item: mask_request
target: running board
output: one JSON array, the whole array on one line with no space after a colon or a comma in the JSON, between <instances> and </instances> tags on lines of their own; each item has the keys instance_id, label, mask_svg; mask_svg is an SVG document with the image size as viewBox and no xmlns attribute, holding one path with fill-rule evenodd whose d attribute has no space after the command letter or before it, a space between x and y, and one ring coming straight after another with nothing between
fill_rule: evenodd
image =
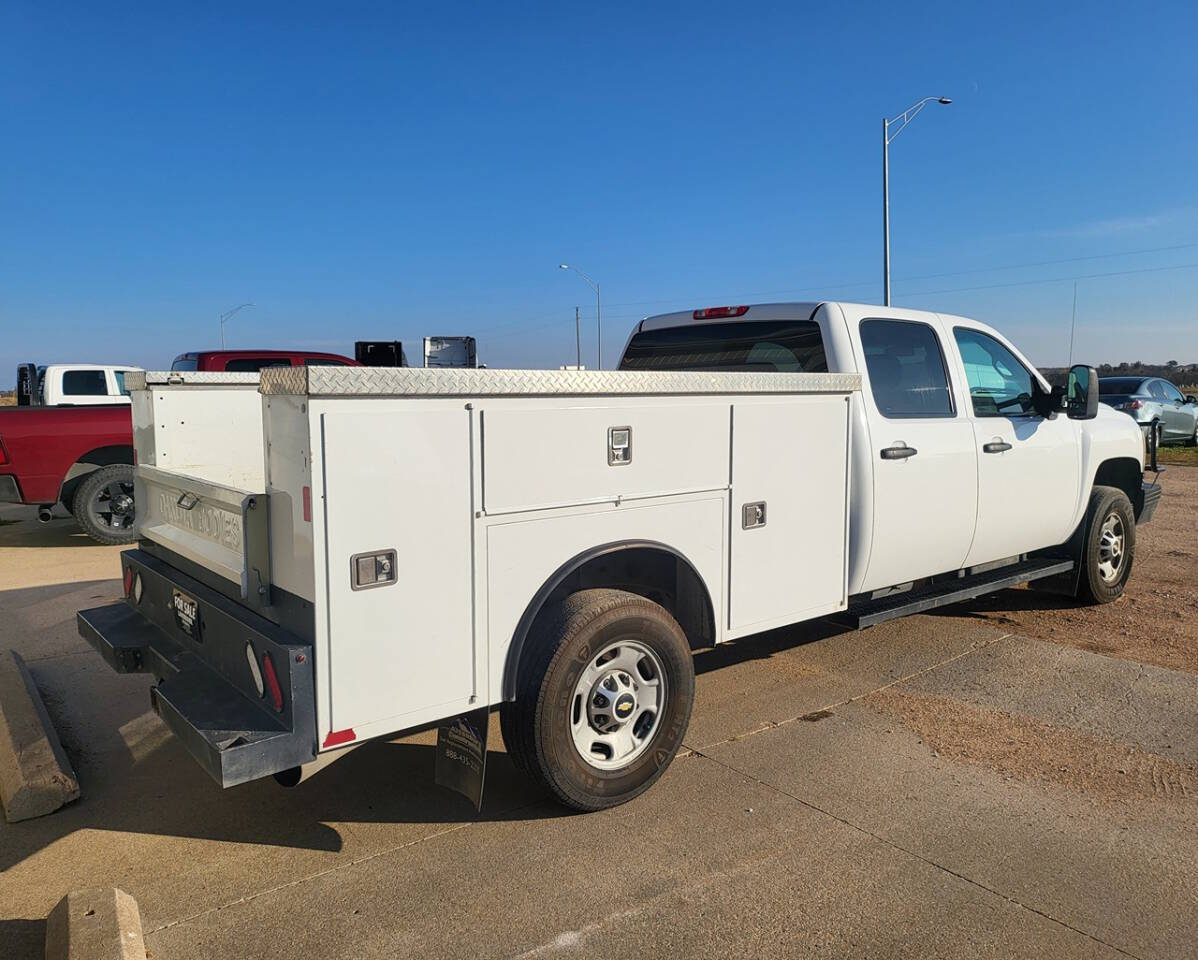
<instances>
[{"instance_id":1,"label":"running board","mask_svg":"<svg viewBox=\"0 0 1198 960\"><path fill-rule=\"evenodd\" d=\"M833 615L828 619L855 629L860 629L890 620L993 593L1011 587L1070 571L1074 566L1074 560L1054 558L1039 558L1024 561L946 581L939 582L906 592L851 603L845 611Z\"/></svg>"}]
</instances>

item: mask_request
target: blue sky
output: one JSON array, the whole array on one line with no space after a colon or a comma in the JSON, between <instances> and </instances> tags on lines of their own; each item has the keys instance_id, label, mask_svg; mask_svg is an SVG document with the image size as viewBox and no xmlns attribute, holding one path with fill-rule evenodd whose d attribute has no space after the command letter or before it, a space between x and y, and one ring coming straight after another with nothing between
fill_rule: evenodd
<instances>
[{"instance_id":1,"label":"blue sky","mask_svg":"<svg viewBox=\"0 0 1198 960\"><path fill-rule=\"evenodd\" d=\"M473 333L491 366L555 366L574 357L574 305L586 320L585 362L594 363L594 299L582 280L556 268L572 262L603 283L606 358L613 359L640 315L712 304L820 297L880 301L880 121L927 94L952 96L951 107L929 106L892 146L892 242L895 304L976 316L1005 330L1040 365L1065 362L1074 277L1079 281L1076 360L1198 360L1198 133L1191 99L1198 86L1198 9L1192 4L667 4L203 4L53 5L9 2L0 6L0 224L0 386L11 383L17 361L115 361L162 368L178 352L217 345L219 313L245 300L256 303L229 322L229 346L296 346L351 351L354 338L416 339L425 334Z\"/></svg>"}]
</instances>

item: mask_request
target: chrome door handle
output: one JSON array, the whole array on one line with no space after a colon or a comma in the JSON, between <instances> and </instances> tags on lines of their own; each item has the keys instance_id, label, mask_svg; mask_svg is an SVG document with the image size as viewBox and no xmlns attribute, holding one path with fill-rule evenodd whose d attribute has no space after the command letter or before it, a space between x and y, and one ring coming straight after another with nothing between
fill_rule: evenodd
<instances>
[{"instance_id":1,"label":"chrome door handle","mask_svg":"<svg viewBox=\"0 0 1198 960\"><path fill-rule=\"evenodd\" d=\"M983 446L984 453L1000 453L1012 449L1012 444L1002 441L987 442Z\"/></svg>"},{"instance_id":2,"label":"chrome door handle","mask_svg":"<svg viewBox=\"0 0 1198 960\"><path fill-rule=\"evenodd\" d=\"M891 460L899 460L908 458L916 455L918 451L914 448L903 444L897 444L890 447L881 449L880 454L882 459Z\"/></svg>"}]
</instances>

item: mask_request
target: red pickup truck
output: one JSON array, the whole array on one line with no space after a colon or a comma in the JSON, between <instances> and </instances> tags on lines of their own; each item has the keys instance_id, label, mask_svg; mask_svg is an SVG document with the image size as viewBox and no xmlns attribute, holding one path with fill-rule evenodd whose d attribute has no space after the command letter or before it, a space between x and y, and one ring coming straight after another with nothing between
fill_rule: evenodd
<instances>
[{"instance_id":1,"label":"red pickup truck","mask_svg":"<svg viewBox=\"0 0 1198 960\"><path fill-rule=\"evenodd\" d=\"M70 511L86 534L101 544L124 544L134 540L133 442L130 404L75 406L20 406L0 408L0 502L37 505L39 520L50 521L52 507L59 502ZM301 351L239 350L183 354L175 360L172 369L219 371L258 371L261 367L287 365L358 365L356 361L340 355Z\"/></svg>"}]
</instances>

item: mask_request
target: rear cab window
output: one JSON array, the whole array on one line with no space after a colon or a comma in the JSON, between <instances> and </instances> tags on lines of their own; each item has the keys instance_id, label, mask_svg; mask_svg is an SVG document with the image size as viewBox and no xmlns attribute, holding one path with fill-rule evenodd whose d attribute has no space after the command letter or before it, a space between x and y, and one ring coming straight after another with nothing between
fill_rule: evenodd
<instances>
[{"instance_id":1,"label":"rear cab window","mask_svg":"<svg viewBox=\"0 0 1198 960\"><path fill-rule=\"evenodd\" d=\"M860 325L860 334L873 401L883 417L894 419L929 418L950 418L956 415L943 352L938 336L930 325L916 321L881 319L864 319Z\"/></svg>"},{"instance_id":2,"label":"rear cab window","mask_svg":"<svg viewBox=\"0 0 1198 960\"><path fill-rule=\"evenodd\" d=\"M621 370L672 371L793 372L827 372L826 356L819 326L816 321L778 320L684 325L638 332L630 340L620 364Z\"/></svg>"},{"instance_id":3,"label":"rear cab window","mask_svg":"<svg viewBox=\"0 0 1198 960\"><path fill-rule=\"evenodd\" d=\"M108 387L104 370L70 370L63 373L62 384L62 393L66 396L108 396Z\"/></svg>"},{"instance_id":4,"label":"rear cab window","mask_svg":"<svg viewBox=\"0 0 1198 960\"><path fill-rule=\"evenodd\" d=\"M227 361L224 368L225 372L258 372L263 369L274 367L291 367L290 359L285 357L274 357L270 358L256 357L246 357L244 358L232 358Z\"/></svg>"}]
</instances>

